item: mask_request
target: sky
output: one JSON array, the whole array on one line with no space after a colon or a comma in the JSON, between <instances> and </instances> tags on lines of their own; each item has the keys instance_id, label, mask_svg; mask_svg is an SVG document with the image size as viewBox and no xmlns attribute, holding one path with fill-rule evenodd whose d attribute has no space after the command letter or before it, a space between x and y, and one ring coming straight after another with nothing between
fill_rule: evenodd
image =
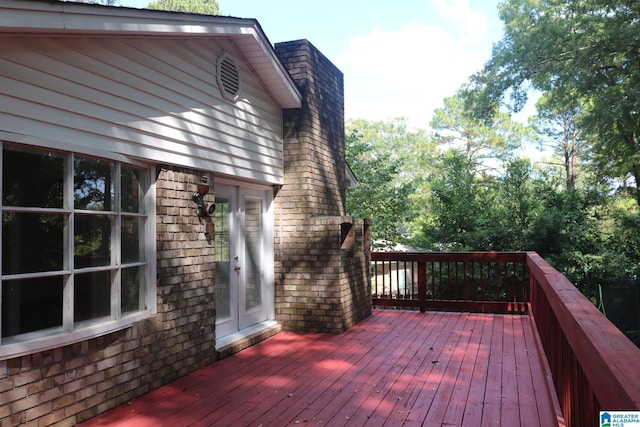
<instances>
[{"instance_id":1,"label":"sky","mask_svg":"<svg viewBox=\"0 0 640 427\"><path fill-rule=\"evenodd\" d=\"M343 72L345 89L345 113L347 119L386 120L405 116L411 128L428 129L434 109L441 107L445 97L452 96L461 85L489 59L493 44L501 40L502 24L498 16L497 5L499 0L398 0L394 1L366 0L218 0L221 15L257 19L271 44L306 38ZM150 0L120 0L120 6L143 8Z\"/></svg>"}]
</instances>

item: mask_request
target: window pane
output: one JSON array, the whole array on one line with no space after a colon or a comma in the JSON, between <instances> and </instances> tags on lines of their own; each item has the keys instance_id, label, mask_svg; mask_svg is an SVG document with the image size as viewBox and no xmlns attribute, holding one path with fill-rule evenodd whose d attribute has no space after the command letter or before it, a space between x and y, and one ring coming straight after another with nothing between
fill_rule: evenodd
<instances>
[{"instance_id":1,"label":"window pane","mask_svg":"<svg viewBox=\"0 0 640 427\"><path fill-rule=\"evenodd\" d=\"M2 283L2 336L6 337L62 325L63 288L64 282L64 277L46 277L44 278L6 281Z\"/></svg>"},{"instance_id":2,"label":"window pane","mask_svg":"<svg viewBox=\"0 0 640 427\"><path fill-rule=\"evenodd\" d=\"M138 217L127 217L123 216L121 220L121 239L122 263L127 263L139 261L142 261L144 257L141 253L140 236L140 231L143 219Z\"/></svg>"},{"instance_id":3,"label":"window pane","mask_svg":"<svg viewBox=\"0 0 640 427\"><path fill-rule=\"evenodd\" d=\"M144 302L144 295L142 291L144 279L144 267L136 267L123 269L121 275L121 309L123 313L147 309Z\"/></svg>"},{"instance_id":4,"label":"window pane","mask_svg":"<svg viewBox=\"0 0 640 427\"><path fill-rule=\"evenodd\" d=\"M58 271L63 269L64 237L66 215L58 214L25 213L5 212L2 217L2 236L3 274L10 274L29 273L47 271Z\"/></svg>"},{"instance_id":5,"label":"window pane","mask_svg":"<svg viewBox=\"0 0 640 427\"><path fill-rule=\"evenodd\" d=\"M3 151L3 166L2 170L3 188L3 206L40 207L63 208L64 159L53 153L40 150L21 149L6 145Z\"/></svg>"},{"instance_id":6,"label":"window pane","mask_svg":"<svg viewBox=\"0 0 640 427\"><path fill-rule=\"evenodd\" d=\"M261 203L259 200L245 199L245 253L246 258L245 265L245 305L247 310L254 307L258 306L262 303L261 282L262 244L261 246L262 228Z\"/></svg>"},{"instance_id":7,"label":"window pane","mask_svg":"<svg viewBox=\"0 0 640 427\"><path fill-rule=\"evenodd\" d=\"M140 197L142 193L140 179L141 170L122 165L121 168L121 204L123 212L141 213L140 210L141 204Z\"/></svg>"},{"instance_id":8,"label":"window pane","mask_svg":"<svg viewBox=\"0 0 640 427\"><path fill-rule=\"evenodd\" d=\"M111 244L112 218L106 215L76 214L74 218L74 260L75 268L81 268L95 266L105 266L111 264Z\"/></svg>"},{"instance_id":9,"label":"window pane","mask_svg":"<svg viewBox=\"0 0 640 427\"><path fill-rule=\"evenodd\" d=\"M110 316L111 298L111 271L89 273L75 275L74 296L74 318L75 322L103 317Z\"/></svg>"},{"instance_id":10,"label":"window pane","mask_svg":"<svg viewBox=\"0 0 640 427\"><path fill-rule=\"evenodd\" d=\"M216 314L218 320L226 319L231 316L231 288L230 282L231 278L230 273L231 269L230 258L230 229L229 227L231 215L230 210L230 200L226 198L216 197L216 209L214 213L214 223L215 235L214 239L215 251L214 255L215 265L215 276Z\"/></svg>"},{"instance_id":11,"label":"window pane","mask_svg":"<svg viewBox=\"0 0 640 427\"><path fill-rule=\"evenodd\" d=\"M214 258L216 262L230 262L230 244L229 240L230 236L230 199L216 197L216 209L214 212L214 245L215 249Z\"/></svg>"},{"instance_id":12,"label":"window pane","mask_svg":"<svg viewBox=\"0 0 640 427\"><path fill-rule=\"evenodd\" d=\"M74 161L74 208L79 209L106 211L114 211L114 196L115 192L114 187L113 171L115 167L112 163L102 160L77 157Z\"/></svg>"}]
</instances>

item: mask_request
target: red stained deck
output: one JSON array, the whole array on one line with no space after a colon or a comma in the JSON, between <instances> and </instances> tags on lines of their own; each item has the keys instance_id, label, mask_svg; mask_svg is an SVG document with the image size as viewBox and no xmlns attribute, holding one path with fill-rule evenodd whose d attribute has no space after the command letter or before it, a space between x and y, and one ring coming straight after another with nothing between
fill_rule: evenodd
<instances>
[{"instance_id":1,"label":"red stained deck","mask_svg":"<svg viewBox=\"0 0 640 427\"><path fill-rule=\"evenodd\" d=\"M370 318L340 335L305 334L284 332L233 356L211 365L87 422L84 426L272 426L297 425L348 426L417 425L440 426L550 426L558 424L558 411L554 406L555 396L550 391L530 318L525 315L507 315L376 310Z\"/></svg>"}]
</instances>

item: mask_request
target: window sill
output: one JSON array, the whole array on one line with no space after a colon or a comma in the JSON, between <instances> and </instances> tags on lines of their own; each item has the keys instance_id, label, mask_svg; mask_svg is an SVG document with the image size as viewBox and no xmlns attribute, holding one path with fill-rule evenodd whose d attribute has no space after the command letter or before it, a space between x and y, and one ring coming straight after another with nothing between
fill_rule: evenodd
<instances>
[{"instance_id":1,"label":"window sill","mask_svg":"<svg viewBox=\"0 0 640 427\"><path fill-rule=\"evenodd\" d=\"M84 341L131 327L135 323L151 316L150 311L144 311L126 316L119 320L113 320L105 322L87 324L83 323L81 328L69 333L63 333L60 328L51 329L47 331L42 331L35 333L31 333L3 339L0 342L0 361L19 357L38 352L51 350Z\"/></svg>"}]
</instances>

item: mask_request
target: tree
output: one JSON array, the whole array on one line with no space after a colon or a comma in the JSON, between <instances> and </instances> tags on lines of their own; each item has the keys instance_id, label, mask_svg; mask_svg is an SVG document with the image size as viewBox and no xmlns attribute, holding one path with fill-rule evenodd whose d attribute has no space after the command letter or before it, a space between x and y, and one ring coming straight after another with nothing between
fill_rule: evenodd
<instances>
[{"instance_id":1,"label":"tree","mask_svg":"<svg viewBox=\"0 0 640 427\"><path fill-rule=\"evenodd\" d=\"M408 225L413 215L410 198L415 193L414 178L411 174L413 158L424 158L429 146L427 136L421 131L412 132L407 130L404 117L385 122L381 121L351 120L347 123L346 159L359 181L359 185L347 193L347 213L354 216L370 218L372 222L372 239L379 242L397 243L406 239L408 232Z\"/></svg>"},{"instance_id":2,"label":"tree","mask_svg":"<svg viewBox=\"0 0 640 427\"><path fill-rule=\"evenodd\" d=\"M495 112L499 102L506 101L515 111L523 106L530 86L547 93L560 88L571 88L584 103L585 115L581 125L585 131L599 136L592 142L593 159L603 177L620 178L632 177L635 183L636 201L640 206L640 97L636 96L640 89L640 3L626 0L544 0L508 0L500 6L500 15L505 24L503 38L495 47L491 58L483 70L473 77L474 87L483 91L480 98L486 110Z\"/></svg>"},{"instance_id":3,"label":"tree","mask_svg":"<svg viewBox=\"0 0 640 427\"><path fill-rule=\"evenodd\" d=\"M149 3L147 7L148 9L163 10L179 12L184 12L202 14L215 15L219 15L219 6L216 0L158 0Z\"/></svg>"},{"instance_id":4,"label":"tree","mask_svg":"<svg viewBox=\"0 0 640 427\"><path fill-rule=\"evenodd\" d=\"M580 123L584 111L576 100L575 96L568 95L569 101L564 90L560 95L557 91L543 95L536 105L537 113L533 120L533 127L539 135L548 139L542 144L552 148L556 154L563 160L560 164L564 168L566 186L566 190L575 190L578 178L578 165L583 152L585 143Z\"/></svg>"},{"instance_id":5,"label":"tree","mask_svg":"<svg viewBox=\"0 0 640 427\"><path fill-rule=\"evenodd\" d=\"M432 220L422 225L422 233L435 250L477 250L483 243L478 242L478 233L484 223L483 218L487 211L485 207L490 205L490 194L474 172L469 169L467 160L464 154L454 149L450 149L441 156L438 163L438 173L432 175L430 187L432 196L426 207L431 214ZM482 250L489 250L487 246Z\"/></svg>"},{"instance_id":6,"label":"tree","mask_svg":"<svg viewBox=\"0 0 640 427\"><path fill-rule=\"evenodd\" d=\"M533 223L541 210L540 201L535 192L535 181L533 177L534 171L529 159L513 159L507 162L504 173L498 178L494 190L496 196L492 199L493 204L484 208L490 210L486 224L486 240L490 242L490 248L494 250L515 251L532 250L531 232Z\"/></svg>"},{"instance_id":7,"label":"tree","mask_svg":"<svg viewBox=\"0 0 640 427\"><path fill-rule=\"evenodd\" d=\"M608 217L608 224L604 232L608 250L614 253L625 261L618 264L624 267L619 269L625 274L635 277L636 282L640 274L640 235L637 230L640 230L640 208L632 203L630 198L625 197L614 200L609 206L610 214Z\"/></svg>"},{"instance_id":8,"label":"tree","mask_svg":"<svg viewBox=\"0 0 640 427\"><path fill-rule=\"evenodd\" d=\"M444 107L436 110L430 125L434 129L436 142L441 146L458 150L464 157L469 171L484 174L490 166L488 160L504 160L517 146L521 144L526 132L523 126L512 121L509 114L504 112L498 112L492 116L490 121L482 121L474 112L473 95L466 88L462 88L455 95L444 99Z\"/></svg>"}]
</instances>

